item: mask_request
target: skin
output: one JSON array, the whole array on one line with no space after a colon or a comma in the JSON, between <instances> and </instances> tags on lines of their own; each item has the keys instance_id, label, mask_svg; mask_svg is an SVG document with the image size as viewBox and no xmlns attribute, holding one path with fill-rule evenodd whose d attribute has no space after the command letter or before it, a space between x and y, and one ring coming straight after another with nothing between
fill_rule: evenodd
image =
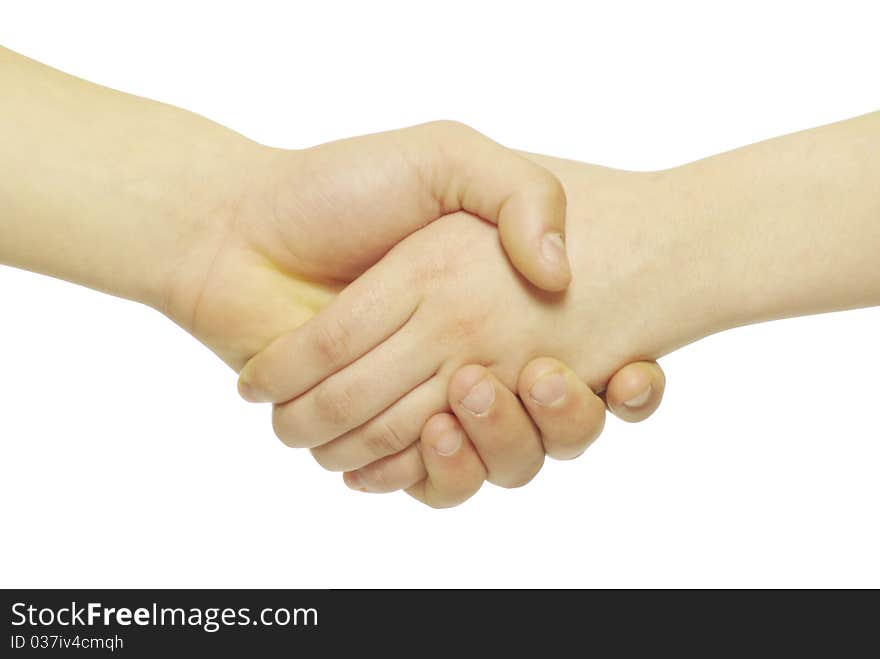
<instances>
[{"instance_id":1,"label":"skin","mask_svg":"<svg viewBox=\"0 0 880 659\"><path fill-rule=\"evenodd\" d=\"M641 226L657 219L657 197L650 177L544 158L569 190L569 251L584 267L564 294L550 294L536 290L504 264L500 243L491 228L461 213L446 216L398 244L375 266L341 293L338 299L311 324L275 342L243 370L241 380L275 400L292 400L275 408L275 428L282 440L293 446L315 448L336 441L346 444L346 454L370 434L365 424L383 424L395 429L402 441L416 441L420 424L407 427L408 420L429 417L438 406L445 407L451 375L462 366L480 360L507 389L517 391L519 373L538 355L554 354L568 362L579 379L601 391L618 366L641 358L633 344L653 340L653 326L639 327L639 341L629 340L634 306L650 303L648 280L652 274L632 249ZM609 271L645 269L643 278L608 282ZM494 387L472 406L476 415L486 414L498 390ZM463 412L468 398L452 392L453 411ZM285 367L289 355L296 355L296 368ZM519 392L524 401L532 399L531 389ZM358 461L380 456L365 454ZM336 372L324 378L327 368Z\"/></svg>"},{"instance_id":2,"label":"skin","mask_svg":"<svg viewBox=\"0 0 880 659\"><path fill-rule=\"evenodd\" d=\"M5 91L0 116L0 263L48 274L152 306L189 331L236 371L274 339L302 325L399 241L441 216L460 209L470 210L469 222L491 231L503 246L505 267L517 266L525 281L550 292L563 290L571 279L564 246L565 194L558 180L547 169L459 124L442 122L293 151L267 148L192 113L90 84L0 48L0 85ZM511 409L492 426L517 432L514 443L532 441L521 429L532 427L523 409ZM243 385L242 393L252 400L260 397ZM587 404L586 392L576 402Z\"/></svg>"},{"instance_id":3,"label":"skin","mask_svg":"<svg viewBox=\"0 0 880 659\"><path fill-rule=\"evenodd\" d=\"M430 416L420 447L412 432L400 440L411 444L381 462L382 484L409 488L419 499L431 498L422 482L436 453L454 449L459 428L448 415L432 416L437 397L449 387L448 406L464 429L494 405L506 405L504 389L516 392L529 407L535 355L552 355L569 363L578 379L600 391L619 364L656 358L707 335L741 325L785 317L880 304L880 112L783 137L663 172L630 173L535 156L564 182L568 200L568 245L574 278L568 291L556 294L537 291L504 266L499 243L492 231L459 215L448 216L404 240L309 323L270 346L247 365L241 376L275 403L275 431L289 444L316 447L319 461L366 422L408 429L402 420ZM361 437L333 453L330 466L360 463L369 452ZM316 340L332 329L337 339L330 362ZM483 449L484 458L500 460L508 449L499 443ZM463 364L480 360L491 372L473 369L449 379ZM363 484L369 472L362 470L348 476L350 484ZM574 442L566 457L576 454L584 441ZM288 368L290 355L296 355L298 369ZM477 414L466 410L475 401Z\"/></svg>"},{"instance_id":4,"label":"skin","mask_svg":"<svg viewBox=\"0 0 880 659\"><path fill-rule=\"evenodd\" d=\"M526 367L520 377L519 391L529 392L537 381L557 374L563 378L567 389L562 399L549 405L539 404L527 393L520 398L506 387L487 369L478 365L465 366L455 373L450 382L448 404L455 414L441 413L431 417L422 430L419 442L398 453L376 461L344 476L349 487L366 492L383 493L405 488L408 494L437 509L458 505L475 494L486 480L509 488L527 483L536 474L543 462L542 452L557 459L570 459L583 453L603 430L605 403L622 419L633 422L647 418L659 405L665 384L663 372L655 363L629 364L611 378L604 400L592 392L571 370L553 358L537 358ZM467 395L474 383L483 379L489 380L495 391L494 401L485 414L475 415L463 410L458 402ZM326 467L327 456L320 446L312 452Z\"/></svg>"},{"instance_id":5,"label":"skin","mask_svg":"<svg viewBox=\"0 0 880 659\"><path fill-rule=\"evenodd\" d=\"M286 297L295 297L298 309L285 324L295 328L405 236L446 213L464 208L491 222L498 222L509 255L529 280L548 290L563 290L571 277L564 249L555 249L564 232L565 198L559 182L548 171L466 127L448 121L292 151L266 148L192 113L83 82L6 50L0 50L0 75L4 86L2 195L3 263L49 274L157 307L199 337L235 370L280 330L265 317L277 318ZM234 295L221 289L232 284ZM258 305L244 298L261 298Z\"/></svg>"}]
</instances>

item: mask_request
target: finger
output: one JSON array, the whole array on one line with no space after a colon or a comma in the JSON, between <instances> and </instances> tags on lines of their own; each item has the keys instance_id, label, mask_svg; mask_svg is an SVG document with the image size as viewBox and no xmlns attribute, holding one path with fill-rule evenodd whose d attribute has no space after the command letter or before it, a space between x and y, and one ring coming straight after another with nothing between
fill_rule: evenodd
<instances>
[{"instance_id":1,"label":"finger","mask_svg":"<svg viewBox=\"0 0 880 659\"><path fill-rule=\"evenodd\" d=\"M487 472L476 451L455 417L449 414L437 414L426 423L419 446L422 458L427 474L427 478L407 489L409 494L432 508L446 508L458 505L474 495L480 488L485 480Z\"/></svg>"},{"instance_id":2,"label":"finger","mask_svg":"<svg viewBox=\"0 0 880 659\"><path fill-rule=\"evenodd\" d=\"M412 289L368 272L344 289L332 304L321 311L302 327L277 339L262 351L250 359L239 374L239 394L249 402L283 403L300 395L333 373L343 368L391 336L405 325L417 307L417 300Z\"/></svg>"},{"instance_id":3,"label":"finger","mask_svg":"<svg viewBox=\"0 0 880 659\"><path fill-rule=\"evenodd\" d=\"M418 441L425 422L434 415L447 410L446 395L446 382L436 376L409 393L363 425L325 444L312 449L312 454L321 466L332 471L348 471L360 468L382 458L399 453ZM411 481L400 487L409 486L416 481Z\"/></svg>"},{"instance_id":4,"label":"finger","mask_svg":"<svg viewBox=\"0 0 880 659\"><path fill-rule=\"evenodd\" d=\"M404 489L411 495L423 502L434 507L447 507L461 502L473 495L481 486L487 474L474 447L453 415L441 413L432 417L425 425L421 441L402 452L383 459L344 475L344 480L350 488L360 491L374 493L384 493Z\"/></svg>"},{"instance_id":5,"label":"finger","mask_svg":"<svg viewBox=\"0 0 880 659\"><path fill-rule=\"evenodd\" d=\"M347 486L355 490L372 493L386 493L409 488L425 480L428 476L422 456L420 444L417 442L401 452L376 461L356 470L344 473L344 480Z\"/></svg>"},{"instance_id":6,"label":"finger","mask_svg":"<svg viewBox=\"0 0 880 659\"><path fill-rule=\"evenodd\" d=\"M590 388L562 363L552 358L538 358L529 363L521 372L518 385L519 394L532 419L540 430L546 454L556 459L571 459L581 455L601 433L604 426L605 406L601 398L594 394Z\"/></svg>"},{"instance_id":7,"label":"finger","mask_svg":"<svg viewBox=\"0 0 880 659\"><path fill-rule=\"evenodd\" d=\"M486 368L478 365L469 365L461 368L453 375L449 387L449 404L479 454L488 473L487 480L494 484L508 488L519 487L531 481L540 470L544 460L544 450L538 432L516 396L506 387Z\"/></svg>"},{"instance_id":8,"label":"finger","mask_svg":"<svg viewBox=\"0 0 880 659\"><path fill-rule=\"evenodd\" d=\"M287 403L275 406L273 413L273 423L277 436L288 446L307 448L321 445L358 427L379 414L412 390L432 378L436 373L440 359L433 354L439 348L433 343L427 345L416 334L415 325L407 325L354 363L335 373L301 396Z\"/></svg>"},{"instance_id":9,"label":"finger","mask_svg":"<svg viewBox=\"0 0 880 659\"><path fill-rule=\"evenodd\" d=\"M471 128L455 122L442 121L406 129L420 135L419 152L412 152L411 142L402 139L400 146L408 152L408 160L421 164L423 180L430 181L433 194L440 204L442 214L457 210L466 210L498 225L502 244L516 269L537 287L550 291L564 290L570 282L571 274L564 243L566 202L564 187L553 174L536 163L497 143Z\"/></svg>"},{"instance_id":10,"label":"finger","mask_svg":"<svg viewBox=\"0 0 880 659\"><path fill-rule=\"evenodd\" d=\"M606 389L605 398L609 409L617 416L626 422L638 422L648 418L660 405L665 389L666 379L662 369L656 362L637 362L625 366L612 377Z\"/></svg>"}]
</instances>

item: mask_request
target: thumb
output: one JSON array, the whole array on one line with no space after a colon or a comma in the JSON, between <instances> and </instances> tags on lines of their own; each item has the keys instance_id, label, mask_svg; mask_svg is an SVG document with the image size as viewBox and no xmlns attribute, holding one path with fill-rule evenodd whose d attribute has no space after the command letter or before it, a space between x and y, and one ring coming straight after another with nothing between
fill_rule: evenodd
<instances>
[{"instance_id":1,"label":"thumb","mask_svg":"<svg viewBox=\"0 0 880 659\"><path fill-rule=\"evenodd\" d=\"M515 268L535 286L548 291L562 291L570 284L571 276L565 245L566 196L562 184L550 171L492 140L473 129L455 122L440 121L398 131L401 138L400 147L406 151L408 161L421 169L422 179L428 183L444 214L460 210L469 212L498 225L501 242Z\"/></svg>"}]
</instances>

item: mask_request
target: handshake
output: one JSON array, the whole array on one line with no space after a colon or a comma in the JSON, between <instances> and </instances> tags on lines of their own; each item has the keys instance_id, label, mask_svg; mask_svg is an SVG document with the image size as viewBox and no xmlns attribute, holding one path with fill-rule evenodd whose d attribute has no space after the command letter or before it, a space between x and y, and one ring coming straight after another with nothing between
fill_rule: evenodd
<instances>
[{"instance_id":1,"label":"handshake","mask_svg":"<svg viewBox=\"0 0 880 659\"><path fill-rule=\"evenodd\" d=\"M645 198L634 175L510 151L460 123L439 122L290 152L253 147L245 166L235 169L218 188L224 196L206 212L191 211L201 229L189 235L178 267L168 279L166 312L240 373L239 391L247 401L274 403L274 430L286 445L309 449L326 469L343 470L349 487L370 492L405 490L430 506L456 505L477 491L484 480L509 488L527 483L541 467L545 454L565 460L580 455L602 430L605 404L591 389L602 391L614 372L627 362L655 356L657 348L631 326L651 331L637 274L639 224L650 218L634 210L630 198ZM636 363L621 371L609 389L609 404L628 420L647 416L659 403L664 377L655 363Z\"/></svg>"},{"instance_id":2,"label":"handshake","mask_svg":"<svg viewBox=\"0 0 880 659\"><path fill-rule=\"evenodd\" d=\"M148 304L165 313L240 373L239 391L247 401L272 403L275 432L289 446L309 448L322 467L343 472L350 488L372 492L403 490L432 507L454 506L474 494L485 480L508 488L528 483L548 456L563 459L578 457L602 430L606 405L621 418L635 422L655 411L663 392L664 375L652 360L716 331L770 319L880 304L880 197L880 112L795 134L660 172L628 172L508 150L460 123L440 122L293 151L266 147L189 112L92 85L0 48L0 238L0 263L40 272Z\"/></svg>"}]
</instances>

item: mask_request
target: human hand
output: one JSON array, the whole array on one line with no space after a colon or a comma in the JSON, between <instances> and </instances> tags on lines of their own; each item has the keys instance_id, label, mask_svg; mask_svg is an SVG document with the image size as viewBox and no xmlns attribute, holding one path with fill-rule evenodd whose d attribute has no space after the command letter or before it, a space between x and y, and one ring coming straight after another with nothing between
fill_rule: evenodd
<instances>
[{"instance_id":1,"label":"human hand","mask_svg":"<svg viewBox=\"0 0 880 659\"><path fill-rule=\"evenodd\" d=\"M7 147L2 153L8 172L1 195L6 211L0 218L4 239L0 244L0 262L41 272L155 306L180 323L236 368L273 337L298 325L326 303L344 280L358 274L395 242L432 219L431 213L462 206L498 222L510 255L529 277L548 288L562 287L569 277L564 259L554 266L540 254L541 231L563 221L559 186L548 173L463 126L440 123L295 152L267 149L192 113L90 84L0 48L0 77L10 94L0 113ZM334 240L332 248L314 238L319 233ZM390 198L396 203L390 210L380 204ZM367 230L362 220L377 220Z\"/></svg>"},{"instance_id":2,"label":"human hand","mask_svg":"<svg viewBox=\"0 0 880 659\"><path fill-rule=\"evenodd\" d=\"M657 310L666 300L648 293L662 291L657 258L650 248L671 242L663 233L676 212L667 202L662 176L635 174L542 158L563 179L569 198L569 247L580 252L574 287L563 295L549 296L535 291L514 275L505 276L498 267L498 245L478 223L472 236L460 218L444 218L442 227L429 227L408 239L305 328L277 341L243 370L241 378L280 404L275 409L276 433L291 445L313 447L318 460L332 468L350 469L382 457L381 452L416 442L422 421L446 407L446 384L459 365L472 361L490 365L506 388L515 389L519 371L536 353L568 358L579 377L600 391L619 364L662 354L680 340L668 319ZM379 280L396 282L372 299L376 304L353 313L346 305L375 289ZM327 337L327 327L339 337L332 351L316 347L315 336ZM285 363L290 355L298 355L297 370ZM460 241L465 235L476 242L465 250ZM394 444L370 438L395 437Z\"/></svg>"},{"instance_id":3,"label":"human hand","mask_svg":"<svg viewBox=\"0 0 880 659\"><path fill-rule=\"evenodd\" d=\"M440 122L411 128L321 145L304 151L285 151L257 147L242 149L223 191L224 202L210 209L210 217L191 232L173 275L164 311L210 347L236 369L271 340L301 324L325 304L343 284L357 277L401 239L444 214L462 208L498 224L500 239L513 263L534 283L549 290L562 290L570 279L564 246L565 198L558 180L542 167L459 124Z\"/></svg>"},{"instance_id":4,"label":"human hand","mask_svg":"<svg viewBox=\"0 0 880 659\"><path fill-rule=\"evenodd\" d=\"M48 274L157 307L196 336L236 369L277 335L298 326L329 301L333 293L375 262L398 241L447 212L463 209L496 224L513 265L540 289L562 291L571 279L564 244L565 198L561 184L544 168L458 123L439 122L292 151L264 147L206 119L180 109L94 85L0 47L0 83L5 93L0 109L0 167L6 172L1 185L0 263Z\"/></svg>"},{"instance_id":5,"label":"human hand","mask_svg":"<svg viewBox=\"0 0 880 659\"><path fill-rule=\"evenodd\" d=\"M265 148L190 112L94 85L0 48L0 77L8 94L0 115L5 145L2 162L8 171L0 193L6 212L0 215L0 262L79 283L157 307L189 330L236 369L275 336L300 324L328 301L345 279L355 276L402 237L433 219L430 214L462 206L498 222L510 255L530 278L547 288L563 287L569 275L564 260L548 261L540 252L542 230L554 235L565 214L559 186L548 173L467 128L445 122L293 152ZM334 240L331 248L314 238L317 234Z\"/></svg>"},{"instance_id":6,"label":"human hand","mask_svg":"<svg viewBox=\"0 0 880 659\"><path fill-rule=\"evenodd\" d=\"M655 362L631 363L613 375L603 396L597 396L564 365L550 358L538 358L525 367L519 378L519 391L528 392L549 373L562 375L568 388L561 400L544 405L525 393L518 398L481 365L469 365L461 368L451 377L448 405L454 412L433 415L422 428L420 440L400 451L344 475L346 484L353 489L374 494L403 490L434 509L458 505L475 494L486 480L503 487L518 487L530 482L543 465L545 454L557 459L571 459L583 453L603 430L606 406L621 419L631 422L643 421L656 410L662 398L665 385L664 373ZM493 388L493 403L485 414L475 415L463 410L460 403L475 383L486 379ZM312 450L318 461L328 469L345 469L335 460L346 459L344 447L332 442ZM395 449L398 435L380 434L364 442L365 448L375 447L384 452ZM555 388L545 382L543 394L552 394Z\"/></svg>"},{"instance_id":7,"label":"human hand","mask_svg":"<svg viewBox=\"0 0 880 659\"><path fill-rule=\"evenodd\" d=\"M303 153L273 152L269 171L257 181L271 181L272 213L260 216L251 193L240 195L245 202L234 207L235 223L260 241L266 237L265 217L276 222L268 235L280 232L277 243L289 250L276 257L266 256L267 262L290 263L279 270L257 260L254 269L246 259L243 263L238 246L227 238L204 277L195 277L200 296L192 311L172 315L193 318L187 326L235 367L240 365L241 354L250 356L256 341L262 344L302 322L329 300L339 281L348 281L367 267L396 240L428 218L416 208L420 203L430 205L416 183L410 184L413 199L407 201L405 181L414 174L406 168L396 197L401 207L385 208L376 202L368 203L363 217L357 217L352 209L363 209L364 200L376 199L375 181L361 180L365 173L375 176L387 158L388 141L400 150L407 133L415 133L414 142L446 134L447 144L458 134L477 143L471 147L503 162L510 153L460 126L439 124L325 145ZM477 447L468 456L483 455L489 481L501 484L522 483L531 478L543 462L544 449L558 458L558 442L587 441L598 434L604 421L604 410L586 386L580 383L580 390L571 396L565 410L553 411L560 419L550 426L570 426L579 422L594 424L567 431L557 427L556 434L544 435L544 445L535 444L535 430L524 409L514 404L502 407L484 429L469 425ZM445 478L443 466L448 460L433 460L436 477L424 481L425 501L460 501L465 491L475 492L482 480L466 482L477 469L461 468ZM410 464L404 457L399 468L394 460L388 460L389 484L408 479L415 483ZM522 172L523 188L540 190L546 183L538 171ZM508 451L492 450L486 438L503 431L510 437ZM375 482L383 474L379 464L365 475L365 483ZM541 218L525 213L513 218L523 223L534 223ZM293 205L294 212L277 212L278 194L284 205ZM447 483L457 483L456 496L446 496ZM518 246L526 264L529 253L513 240L513 249ZM227 332L234 342L218 337L218 332ZM552 197L548 217L554 222ZM315 280L331 280L325 285L314 285ZM308 166L298 162L302 156L311 162ZM361 159L365 158L376 164L368 167ZM200 259L186 259L189 267ZM388 173L389 181L401 174ZM260 166L252 166L254 172L264 171ZM480 201L463 201L470 207ZM660 389L654 391L659 403Z\"/></svg>"}]
</instances>

